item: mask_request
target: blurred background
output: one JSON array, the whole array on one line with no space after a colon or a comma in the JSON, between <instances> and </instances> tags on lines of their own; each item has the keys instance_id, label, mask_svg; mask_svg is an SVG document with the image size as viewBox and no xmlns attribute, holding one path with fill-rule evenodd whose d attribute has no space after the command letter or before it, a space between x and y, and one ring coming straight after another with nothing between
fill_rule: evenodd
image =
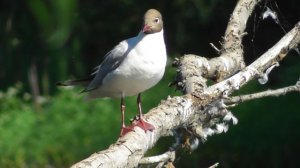
<instances>
[{"instance_id":1,"label":"blurred background","mask_svg":"<svg viewBox=\"0 0 300 168\"><path fill-rule=\"evenodd\" d=\"M88 76L101 61L106 53L122 40L137 35L141 27L143 13L150 8L156 8L162 12L164 20L165 38L169 59L169 63L163 80L156 86L143 94L143 110L147 111L169 96L180 95L180 92L167 86L175 76L175 69L170 66L173 58L191 53L209 57L217 56L216 52L209 46L210 41L219 47L229 18L236 4L236 0L185 0L163 1L113 0L109 1L97 0L0 0L0 167L51 167L55 168L66 167L100 150L104 149L117 140L120 129L121 115L119 111L119 100L109 99L99 99L87 102L83 100L85 94L80 94L81 88L56 88L55 83L63 80ZM226 134L212 136L192 154L179 152L175 163L175 167L208 167L217 162L224 168L235 167L300 167L298 156L300 148L300 131L299 126L300 118L300 93L291 93L285 96L261 99L244 103L230 110L239 118L239 124L231 127ZM300 20L299 0L267 0L258 6L249 21L246 36L243 43L246 62L250 63L272 46ZM295 84L300 76L300 55L292 51L271 74L269 82L264 86L253 81L241 89L238 94L251 93L268 89L274 89ZM172 136L160 140L157 146L148 153L153 155L165 152L173 141ZM127 122L137 113L135 97L126 98L127 107ZM279 24L269 18L262 21L261 17L267 6L278 14Z\"/></svg>"}]
</instances>

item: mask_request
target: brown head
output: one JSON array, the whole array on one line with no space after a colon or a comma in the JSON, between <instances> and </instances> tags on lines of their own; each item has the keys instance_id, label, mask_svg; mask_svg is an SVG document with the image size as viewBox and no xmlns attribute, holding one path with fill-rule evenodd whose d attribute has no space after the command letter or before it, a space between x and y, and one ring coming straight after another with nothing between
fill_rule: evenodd
<instances>
[{"instance_id":1,"label":"brown head","mask_svg":"<svg viewBox=\"0 0 300 168\"><path fill-rule=\"evenodd\" d=\"M144 21L142 31L146 34L150 34L160 32L163 28L163 23L162 16L160 12L154 9L150 9L145 13L144 17Z\"/></svg>"}]
</instances>

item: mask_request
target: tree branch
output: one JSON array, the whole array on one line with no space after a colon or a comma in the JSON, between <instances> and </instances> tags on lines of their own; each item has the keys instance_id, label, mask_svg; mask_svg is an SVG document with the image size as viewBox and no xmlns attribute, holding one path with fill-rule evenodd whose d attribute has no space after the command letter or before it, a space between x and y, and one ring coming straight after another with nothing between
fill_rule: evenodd
<instances>
[{"instance_id":1,"label":"tree branch","mask_svg":"<svg viewBox=\"0 0 300 168\"><path fill-rule=\"evenodd\" d=\"M173 150L169 150L171 151L168 151L160 155L149 157L145 157L141 159L139 163L140 165L144 165L148 166L154 164L165 163L169 161L174 161L175 159L175 151Z\"/></svg>"},{"instance_id":2,"label":"tree branch","mask_svg":"<svg viewBox=\"0 0 300 168\"><path fill-rule=\"evenodd\" d=\"M210 168L215 168L219 166L219 163L215 163L215 164L209 167Z\"/></svg>"},{"instance_id":3,"label":"tree branch","mask_svg":"<svg viewBox=\"0 0 300 168\"><path fill-rule=\"evenodd\" d=\"M173 65L178 68L177 77L172 84L177 86L178 89L183 91L184 94L191 93L196 94L200 93L207 87L206 84L207 79L212 79L216 81L220 81L230 76L245 67L243 56L242 40L245 34L245 30L247 21L251 14L254 9L255 5L261 1L259 0L239 0L229 20L225 34L223 40L221 52L220 56L215 58L209 59L192 54L185 55L179 59L176 59Z\"/></svg>"},{"instance_id":4,"label":"tree branch","mask_svg":"<svg viewBox=\"0 0 300 168\"><path fill-rule=\"evenodd\" d=\"M269 90L252 94L236 96L232 97L229 98L224 100L224 103L227 104L238 104L247 101L255 99L264 98L262 97L279 96L284 95L290 92L300 92L300 78L295 85L290 86L274 90Z\"/></svg>"}]
</instances>

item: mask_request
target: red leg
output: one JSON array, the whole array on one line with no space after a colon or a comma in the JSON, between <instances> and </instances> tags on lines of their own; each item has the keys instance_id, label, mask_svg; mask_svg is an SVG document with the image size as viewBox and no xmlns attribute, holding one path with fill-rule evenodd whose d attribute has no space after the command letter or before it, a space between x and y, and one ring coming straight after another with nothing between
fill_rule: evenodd
<instances>
[{"instance_id":1,"label":"red leg","mask_svg":"<svg viewBox=\"0 0 300 168\"><path fill-rule=\"evenodd\" d=\"M136 126L140 127L141 128L146 132L147 130L152 131L155 129L154 126L144 120L141 106L141 94L138 94L137 101L138 108L139 114L139 119L136 121L135 121L133 125Z\"/></svg>"},{"instance_id":2,"label":"red leg","mask_svg":"<svg viewBox=\"0 0 300 168\"><path fill-rule=\"evenodd\" d=\"M122 124L121 128L120 137L124 136L125 134L133 130L133 126L130 126L126 127L125 124L125 120L124 122L125 118L125 108L124 99L122 95L121 100L121 104L122 120Z\"/></svg>"}]
</instances>

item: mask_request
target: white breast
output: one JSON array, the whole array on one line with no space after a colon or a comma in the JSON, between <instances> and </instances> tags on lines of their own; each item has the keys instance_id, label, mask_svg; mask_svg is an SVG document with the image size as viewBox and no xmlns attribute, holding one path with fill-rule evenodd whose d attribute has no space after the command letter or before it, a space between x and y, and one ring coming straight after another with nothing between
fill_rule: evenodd
<instances>
[{"instance_id":1,"label":"white breast","mask_svg":"<svg viewBox=\"0 0 300 168\"><path fill-rule=\"evenodd\" d=\"M133 49L128 52L128 54L118 68L108 74L103 80L103 85L97 89L91 92L90 98L101 97L112 97L131 96L136 95L152 87L160 81L164 73L167 59L165 46L163 36L163 30L157 33L146 35L141 33L136 37L126 40L121 43L127 43L129 47L133 46Z\"/></svg>"}]
</instances>

